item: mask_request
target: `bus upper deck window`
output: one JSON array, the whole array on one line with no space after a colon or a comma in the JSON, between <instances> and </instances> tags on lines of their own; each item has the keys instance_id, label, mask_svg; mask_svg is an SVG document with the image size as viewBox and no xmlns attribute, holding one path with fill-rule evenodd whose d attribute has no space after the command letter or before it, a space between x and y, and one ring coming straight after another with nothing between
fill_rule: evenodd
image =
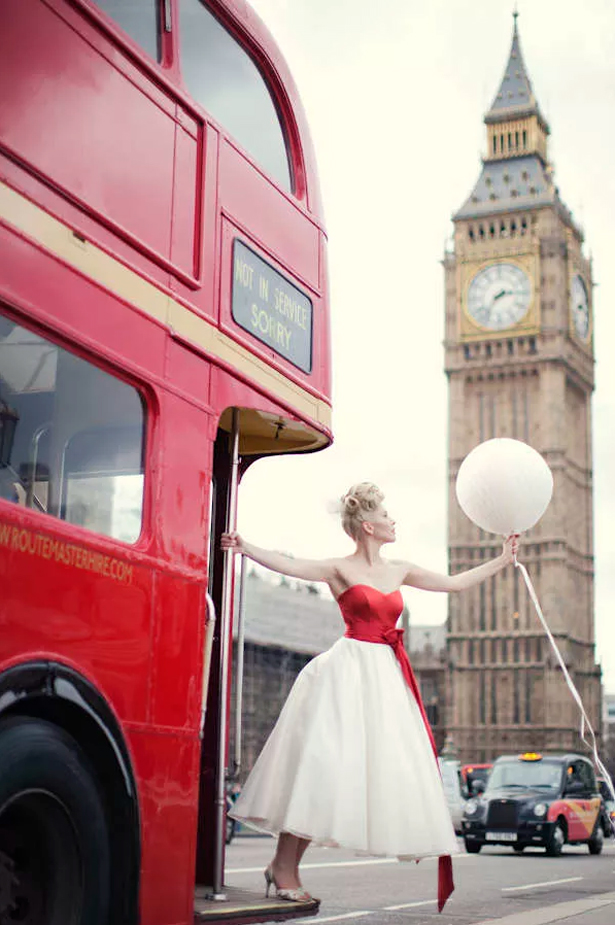
<instances>
[{"instance_id":1,"label":"bus upper deck window","mask_svg":"<svg viewBox=\"0 0 615 925\"><path fill-rule=\"evenodd\" d=\"M135 543L141 533L144 477L144 449L145 415L141 397L135 388L0 314L0 498L54 516L71 523L125 542Z\"/></svg>"},{"instance_id":2,"label":"bus upper deck window","mask_svg":"<svg viewBox=\"0 0 615 925\"><path fill-rule=\"evenodd\" d=\"M94 4L105 12L112 19L151 57L159 62L161 57L160 42L160 24L159 17L160 7L159 0L93 0Z\"/></svg>"},{"instance_id":3,"label":"bus upper deck window","mask_svg":"<svg viewBox=\"0 0 615 925\"><path fill-rule=\"evenodd\" d=\"M181 69L184 82L191 96L227 130L284 189L291 191L291 174L286 143L278 112L261 72L248 54L204 5L202 0L180 0Z\"/></svg>"}]
</instances>

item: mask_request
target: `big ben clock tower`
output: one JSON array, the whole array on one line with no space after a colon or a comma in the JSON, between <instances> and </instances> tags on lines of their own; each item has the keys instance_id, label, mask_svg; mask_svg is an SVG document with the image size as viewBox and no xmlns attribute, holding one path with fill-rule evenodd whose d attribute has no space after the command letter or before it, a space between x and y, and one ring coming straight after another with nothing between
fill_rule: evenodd
<instances>
[{"instance_id":1,"label":"big ben clock tower","mask_svg":"<svg viewBox=\"0 0 615 925\"><path fill-rule=\"evenodd\" d=\"M535 98L523 59L515 15L511 50L502 83L486 116L487 150L479 177L468 199L454 215L454 250L444 258L446 288L445 365L449 383L449 552L451 572L470 568L500 553L499 539L478 529L462 514L455 497L455 480L462 460L476 444L493 437L512 437L529 443L544 456L554 475L554 499L540 523L521 538L520 558L527 566L551 629L596 730L600 727L600 670L595 661L591 417L591 396L594 386L591 262L583 255L583 234L560 197L548 158L549 128ZM510 568L474 589L450 598L447 643L452 675L448 729L463 761L490 760L502 752L580 748L578 710L551 651L518 571Z\"/></svg>"}]
</instances>

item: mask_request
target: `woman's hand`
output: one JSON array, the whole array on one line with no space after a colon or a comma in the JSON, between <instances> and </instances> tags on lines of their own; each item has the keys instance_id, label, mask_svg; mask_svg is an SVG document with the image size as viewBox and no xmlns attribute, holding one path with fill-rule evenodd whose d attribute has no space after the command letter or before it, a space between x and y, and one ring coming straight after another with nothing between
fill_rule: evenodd
<instances>
[{"instance_id":1,"label":"woman's hand","mask_svg":"<svg viewBox=\"0 0 615 925\"><path fill-rule=\"evenodd\" d=\"M516 559L518 548L518 534L512 534L506 538L504 542L502 556L507 564L513 563Z\"/></svg>"},{"instance_id":2,"label":"woman's hand","mask_svg":"<svg viewBox=\"0 0 615 925\"><path fill-rule=\"evenodd\" d=\"M244 553L244 542L240 535L236 532L232 532L228 533L222 533L220 543L222 550L230 550L235 553Z\"/></svg>"}]
</instances>

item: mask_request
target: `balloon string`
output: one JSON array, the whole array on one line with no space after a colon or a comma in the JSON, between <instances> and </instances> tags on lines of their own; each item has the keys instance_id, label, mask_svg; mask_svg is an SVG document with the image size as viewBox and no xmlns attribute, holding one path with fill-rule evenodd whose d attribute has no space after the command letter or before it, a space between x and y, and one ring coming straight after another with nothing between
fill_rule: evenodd
<instances>
[{"instance_id":1,"label":"balloon string","mask_svg":"<svg viewBox=\"0 0 615 925\"><path fill-rule=\"evenodd\" d=\"M583 705L582 700L571 678L554 638L544 616L527 570L523 564L516 561L515 556L515 566L521 571L534 606L557 658L568 686L581 712L580 737L593 754L594 762L596 767L607 782L611 792L611 797L615 800L615 791L612 780L606 768L600 759L598 753L596 738L593 728ZM585 737L586 727L591 737L591 744Z\"/></svg>"}]
</instances>

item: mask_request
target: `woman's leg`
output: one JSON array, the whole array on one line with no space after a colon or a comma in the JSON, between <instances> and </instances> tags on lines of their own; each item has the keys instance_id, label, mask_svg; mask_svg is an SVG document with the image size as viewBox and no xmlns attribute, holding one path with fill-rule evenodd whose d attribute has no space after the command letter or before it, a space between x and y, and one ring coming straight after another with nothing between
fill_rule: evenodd
<instances>
[{"instance_id":1,"label":"woman's leg","mask_svg":"<svg viewBox=\"0 0 615 925\"><path fill-rule=\"evenodd\" d=\"M301 886L301 881L299 873L299 866L306 850L310 843L310 839L301 838L297 838L296 855L296 861L295 872L298 884Z\"/></svg>"},{"instance_id":2,"label":"woman's leg","mask_svg":"<svg viewBox=\"0 0 615 925\"><path fill-rule=\"evenodd\" d=\"M271 868L277 887L283 889L296 889L300 887L297 870L298 862L305 849L301 850L301 844L305 842L305 848L309 842L289 833L282 832L279 836L275 855L271 864Z\"/></svg>"}]
</instances>

